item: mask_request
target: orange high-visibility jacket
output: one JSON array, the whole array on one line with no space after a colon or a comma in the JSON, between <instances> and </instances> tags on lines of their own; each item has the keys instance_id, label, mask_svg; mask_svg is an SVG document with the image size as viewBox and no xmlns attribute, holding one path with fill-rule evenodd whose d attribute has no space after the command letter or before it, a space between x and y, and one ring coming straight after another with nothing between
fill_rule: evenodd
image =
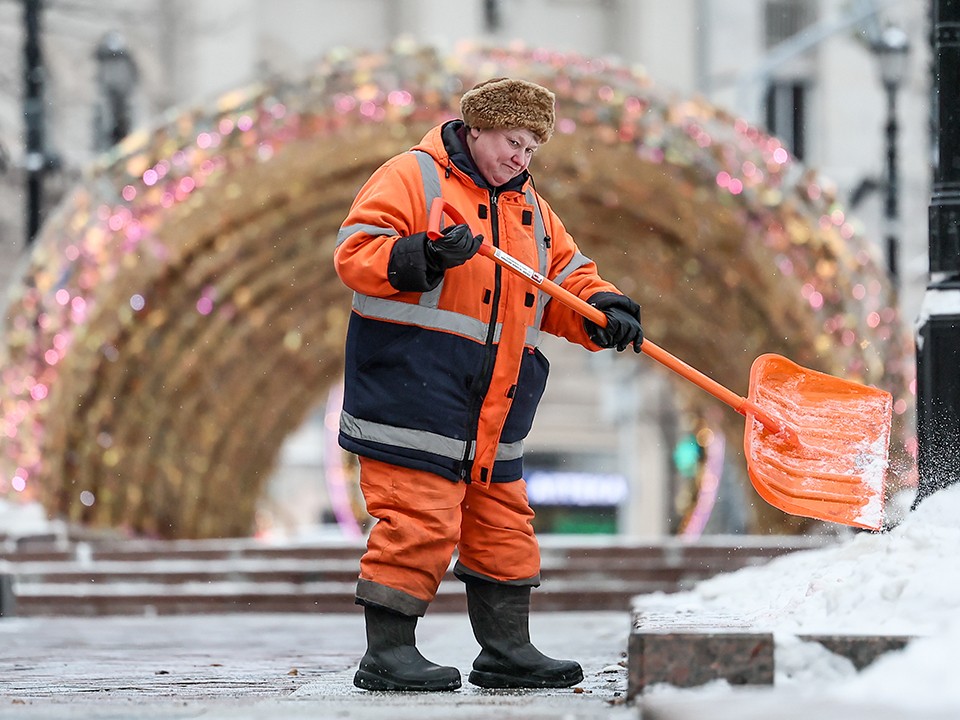
<instances>
[{"instance_id":1,"label":"orange high-visibility jacket","mask_svg":"<svg viewBox=\"0 0 960 720\"><path fill-rule=\"evenodd\" d=\"M617 289L599 277L595 264L582 254L556 214L536 192L526 172L502 188L490 188L475 169L465 149L462 121L454 120L432 129L415 148L384 163L361 188L339 233L335 259L337 274L355 293L346 344L344 399L339 441L346 450L398 465L431 471L452 480L495 482L516 480L522 476L522 447L544 390L549 364L537 347L541 331L557 335L592 350L600 349L589 338L580 316L480 254L440 275L428 269L424 256L429 205L440 195L466 218L472 231L583 299Z\"/></svg>"}]
</instances>

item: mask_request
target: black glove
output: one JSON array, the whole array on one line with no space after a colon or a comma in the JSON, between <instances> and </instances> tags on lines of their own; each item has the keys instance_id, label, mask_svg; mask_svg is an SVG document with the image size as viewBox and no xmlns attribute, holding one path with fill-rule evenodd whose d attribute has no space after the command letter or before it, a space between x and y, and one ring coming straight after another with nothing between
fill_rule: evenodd
<instances>
[{"instance_id":1,"label":"black glove","mask_svg":"<svg viewBox=\"0 0 960 720\"><path fill-rule=\"evenodd\" d=\"M607 326L602 328L589 320L584 320L587 333L591 340L603 348L615 348L621 352L631 345L636 353L640 353L643 340L643 333L641 325L641 307L627 296L611 292L602 292L594 295L588 300L589 304L603 311L607 319Z\"/></svg>"},{"instance_id":2,"label":"black glove","mask_svg":"<svg viewBox=\"0 0 960 720\"><path fill-rule=\"evenodd\" d=\"M461 265L473 256L479 249L483 239L482 235L474 236L468 225L464 224L458 224L445 229L441 237L431 241L427 239L425 245L425 256L429 267L433 270L439 272Z\"/></svg>"}]
</instances>

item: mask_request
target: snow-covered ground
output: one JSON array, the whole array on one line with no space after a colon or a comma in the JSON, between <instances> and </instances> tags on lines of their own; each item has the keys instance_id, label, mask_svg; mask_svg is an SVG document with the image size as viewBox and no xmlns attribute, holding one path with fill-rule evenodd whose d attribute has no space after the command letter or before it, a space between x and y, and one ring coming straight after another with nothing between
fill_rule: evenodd
<instances>
[{"instance_id":1,"label":"snow-covered ground","mask_svg":"<svg viewBox=\"0 0 960 720\"><path fill-rule=\"evenodd\" d=\"M636 598L634 610L664 613L731 616L774 632L776 677L773 693L787 690L794 700L808 692L820 702L835 701L841 718L844 706L866 703L917 718L929 715L960 717L960 682L955 678L960 661L960 486L953 486L929 496L895 528L883 534L858 533L835 546L785 555L763 566L747 568L703 581L690 591L671 595L656 594ZM915 638L902 650L888 653L858 673L849 661L827 652L818 644L798 641L796 633L859 635L907 635ZM688 699L698 694L722 704L720 696L736 692L722 682L697 689L651 688L647 695L679 693Z\"/></svg>"}]
</instances>

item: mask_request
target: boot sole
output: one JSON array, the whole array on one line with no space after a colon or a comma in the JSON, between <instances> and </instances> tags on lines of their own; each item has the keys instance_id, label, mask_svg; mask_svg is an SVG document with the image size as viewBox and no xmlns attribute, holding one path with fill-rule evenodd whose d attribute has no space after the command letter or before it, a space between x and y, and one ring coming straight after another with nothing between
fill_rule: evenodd
<instances>
[{"instance_id":1,"label":"boot sole","mask_svg":"<svg viewBox=\"0 0 960 720\"><path fill-rule=\"evenodd\" d=\"M359 669L354 676L354 685L362 689L374 691L452 691L461 688L461 680L458 678L436 683L413 683L397 681Z\"/></svg>"},{"instance_id":2,"label":"boot sole","mask_svg":"<svg viewBox=\"0 0 960 720\"><path fill-rule=\"evenodd\" d=\"M546 679L539 679L526 676L515 676L483 671L472 670L468 678L470 683L477 686L490 689L555 688L566 688L580 683L583 679L582 671L571 676Z\"/></svg>"}]
</instances>

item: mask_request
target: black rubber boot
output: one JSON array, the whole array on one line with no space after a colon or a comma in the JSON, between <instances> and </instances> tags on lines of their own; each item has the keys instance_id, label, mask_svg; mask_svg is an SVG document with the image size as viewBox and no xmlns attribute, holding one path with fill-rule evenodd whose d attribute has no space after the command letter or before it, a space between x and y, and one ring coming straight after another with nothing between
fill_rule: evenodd
<instances>
[{"instance_id":1,"label":"black rubber boot","mask_svg":"<svg viewBox=\"0 0 960 720\"><path fill-rule=\"evenodd\" d=\"M389 690L436 691L455 690L461 687L461 676L458 669L434 664L423 657L415 646L415 628L418 620L417 616L407 616L374 606L365 606L365 619L368 648L360 663L354 678L355 686L368 690Z\"/></svg>"},{"instance_id":2,"label":"black rubber boot","mask_svg":"<svg viewBox=\"0 0 960 720\"><path fill-rule=\"evenodd\" d=\"M487 688L560 688L573 686L583 680L582 667L575 661L553 659L543 654L530 642L529 629L530 588L504 585L470 578L465 580L469 615L474 634L482 649L475 661L468 679L472 684Z\"/></svg>"}]
</instances>

